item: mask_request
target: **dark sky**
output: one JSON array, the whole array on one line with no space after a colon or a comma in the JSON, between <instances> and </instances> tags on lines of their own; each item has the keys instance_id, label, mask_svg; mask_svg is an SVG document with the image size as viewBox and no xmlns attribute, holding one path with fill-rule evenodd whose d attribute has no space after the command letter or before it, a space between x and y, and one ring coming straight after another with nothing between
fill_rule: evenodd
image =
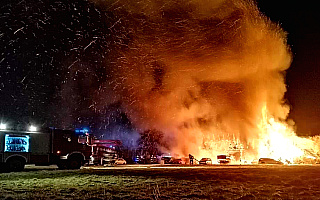
<instances>
[{"instance_id":1,"label":"dark sky","mask_svg":"<svg viewBox=\"0 0 320 200\"><path fill-rule=\"evenodd\" d=\"M101 81L106 79L104 66L105 54L105 46L108 40L104 37L108 35L106 26L110 26L107 22L112 23L112 20L105 19L91 3L84 1L57 1L45 0L41 1L33 0L16 0L12 1L1 1L0 8L1 17L0 36L1 51L0 64L1 68L0 75L0 117L12 127L18 124L25 125L32 122L40 126L55 126L69 128L68 125L77 124L93 125L94 111L90 107L94 93Z\"/></svg>"},{"instance_id":2,"label":"dark sky","mask_svg":"<svg viewBox=\"0 0 320 200\"><path fill-rule=\"evenodd\" d=\"M106 118L100 119L90 107L95 90L99 87L100 82L108 78L103 68L107 53L108 41L105 37L109 34L107 28L113 25L115 19L110 16L102 15L92 4L82 0L78 1L67 0L61 1L44 0L40 1L32 0L3 0L0 4L0 90L0 118L12 124L36 123L43 126L60 124L62 127L69 123L88 124L92 123L103 124ZM292 3L266 0L262 0L257 2L260 10L274 22L278 22L288 34L288 41L293 53L293 62L291 67L287 72L287 80L288 90L286 97L291 107L290 117L296 122L298 134L308 134L313 135L318 134L320 115L320 72L318 66L320 62L320 26L318 10L316 5ZM126 120L115 104L110 108L105 108L104 112L112 110L110 116Z\"/></svg>"}]
</instances>

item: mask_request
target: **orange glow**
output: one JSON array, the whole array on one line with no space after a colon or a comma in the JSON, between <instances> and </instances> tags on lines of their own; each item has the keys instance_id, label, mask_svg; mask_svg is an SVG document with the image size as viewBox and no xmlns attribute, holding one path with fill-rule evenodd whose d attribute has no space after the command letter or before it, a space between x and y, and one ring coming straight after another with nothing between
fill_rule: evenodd
<instances>
[{"instance_id":1,"label":"orange glow","mask_svg":"<svg viewBox=\"0 0 320 200\"><path fill-rule=\"evenodd\" d=\"M300 147L302 138L297 137L293 130L289 128L287 124L276 121L274 118L268 116L267 110L265 106L262 110L262 114L263 116L261 122L258 126L261 132L260 136L258 149L259 157L263 157L272 158L276 160L281 160L279 161L290 163L294 163L294 160L304 155L304 150Z\"/></svg>"},{"instance_id":2,"label":"orange glow","mask_svg":"<svg viewBox=\"0 0 320 200\"><path fill-rule=\"evenodd\" d=\"M126 14L131 13L126 20L136 19L134 23L121 24L117 23L111 28L113 33L123 33L124 28L131 30L134 37L124 44L127 48L112 51L107 68L114 80L108 82L98 96L100 100L97 107L102 110L115 102L121 102L121 108L139 132L154 129L164 132L162 151L185 156L192 154L196 159L211 158L213 162L217 161L217 155L227 155L232 159L232 163L258 163L258 158L270 158L287 163L306 163L306 159L314 162L319 157L318 138L299 138L286 121L290 108L284 101L286 91L285 72L291 65L292 57L287 41L287 34L277 25L261 13L254 2L243 0L219 1L184 1L177 3L173 1L144 1L143 9L139 3L128 4L125 0L121 0L116 3Z\"/></svg>"},{"instance_id":3,"label":"orange glow","mask_svg":"<svg viewBox=\"0 0 320 200\"><path fill-rule=\"evenodd\" d=\"M262 115L260 123L257 125L259 132L258 137L250 142L255 144L254 146L246 144L234 135L232 137L222 138L212 138L209 142L204 138L204 147L199 148L199 154L197 155L199 159L203 157L211 157L214 163L218 162L216 159L217 155L226 155L230 156L232 164L250 164L256 162L260 158L271 158L275 160L280 161L285 164L299 164L303 163L308 164L312 164L317 162L319 157L319 144L320 137L301 137L297 136L292 127L291 127L284 121L277 120L273 117L268 115L268 111L265 105L261 110Z\"/></svg>"},{"instance_id":4,"label":"orange glow","mask_svg":"<svg viewBox=\"0 0 320 200\"><path fill-rule=\"evenodd\" d=\"M315 163L318 156L318 146L315 141L318 137L308 138L298 137L291 127L290 128L286 122L281 122L276 120L272 117L268 116L267 108L263 106L262 113L263 116L260 125L259 123L260 134L258 150L258 157L266 157L281 161L284 163L305 163L306 159L313 160Z\"/></svg>"}]
</instances>

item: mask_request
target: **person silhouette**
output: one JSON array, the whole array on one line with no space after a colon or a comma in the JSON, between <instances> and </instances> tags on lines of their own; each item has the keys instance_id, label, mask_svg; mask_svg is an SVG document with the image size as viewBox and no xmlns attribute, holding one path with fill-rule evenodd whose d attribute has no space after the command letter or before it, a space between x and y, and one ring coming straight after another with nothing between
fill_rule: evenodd
<instances>
[{"instance_id":1,"label":"person silhouette","mask_svg":"<svg viewBox=\"0 0 320 200\"><path fill-rule=\"evenodd\" d=\"M190 165L193 165L193 161L194 157L193 155L189 154Z\"/></svg>"}]
</instances>

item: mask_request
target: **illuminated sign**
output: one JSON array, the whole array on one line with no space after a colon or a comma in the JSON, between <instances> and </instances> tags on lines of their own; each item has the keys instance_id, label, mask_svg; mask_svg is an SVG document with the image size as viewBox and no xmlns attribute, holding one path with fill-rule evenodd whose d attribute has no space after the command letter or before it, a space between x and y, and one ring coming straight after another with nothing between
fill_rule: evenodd
<instances>
[{"instance_id":1,"label":"illuminated sign","mask_svg":"<svg viewBox=\"0 0 320 200\"><path fill-rule=\"evenodd\" d=\"M6 134L5 137L5 152L29 152L29 136L18 136Z\"/></svg>"}]
</instances>

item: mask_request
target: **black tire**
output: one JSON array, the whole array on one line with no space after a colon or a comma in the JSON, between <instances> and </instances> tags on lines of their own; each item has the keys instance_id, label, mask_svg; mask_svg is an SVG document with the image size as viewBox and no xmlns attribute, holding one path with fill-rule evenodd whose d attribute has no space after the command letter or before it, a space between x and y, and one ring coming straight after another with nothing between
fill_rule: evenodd
<instances>
[{"instance_id":1,"label":"black tire","mask_svg":"<svg viewBox=\"0 0 320 200\"><path fill-rule=\"evenodd\" d=\"M74 157L76 158L72 158L68 159L68 163L67 165L69 169L80 169L80 168L82 165L82 159L78 158Z\"/></svg>"},{"instance_id":2,"label":"black tire","mask_svg":"<svg viewBox=\"0 0 320 200\"><path fill-rule=\"evenodd\" d=\"M19 158L12 158L8 160L7 163L8 169L9 171L18 172L23 170L25 166L25 161L23 159Z\"/></svg>"}]
</instances>

